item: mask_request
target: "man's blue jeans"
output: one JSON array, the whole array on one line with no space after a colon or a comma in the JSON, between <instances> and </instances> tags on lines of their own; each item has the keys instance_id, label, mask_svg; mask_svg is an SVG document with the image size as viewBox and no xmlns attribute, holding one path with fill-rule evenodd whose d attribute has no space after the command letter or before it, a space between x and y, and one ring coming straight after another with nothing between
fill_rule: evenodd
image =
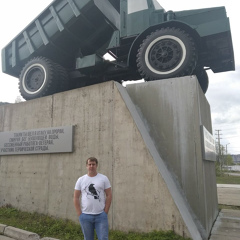
<instances>
[{"instance_id":1,"label":"man's blue jeans","mask_svg":"<svg viewBox=\"0 0 240 240\"><path fill-rule=\"evenodd\" d=\"M94 240L94 229L95 229L97 234L98 240L108 240L108 218L106 213L105 212L101 212L103 213L95 215L90 214L86 214L82 213L79 218L79 219L84 237L84 240Z\"/></svg>"}]
</instances>

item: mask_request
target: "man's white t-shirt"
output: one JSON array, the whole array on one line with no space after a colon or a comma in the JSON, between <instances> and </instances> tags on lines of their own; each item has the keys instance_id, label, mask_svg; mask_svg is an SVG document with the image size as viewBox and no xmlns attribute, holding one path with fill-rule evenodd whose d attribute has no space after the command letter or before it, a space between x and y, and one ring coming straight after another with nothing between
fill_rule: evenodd
<instances>
[{"instance_id":1,"label":"man's white t-shirt","mask_svg":"<svg viewBox=\"0 0 240 240\"><path fill-rule=\"evenodd\" d=\"M109 188L111 187L109 179L104 175L99 173L97 175L93 177L89 177L87 174L83 176L78 179L75 186L75 190L80 190L81 192L81 208L83 213L88 214L99 214L103 212L105 207L105 194L104 190Z\"/></svg>"}]
</instances>

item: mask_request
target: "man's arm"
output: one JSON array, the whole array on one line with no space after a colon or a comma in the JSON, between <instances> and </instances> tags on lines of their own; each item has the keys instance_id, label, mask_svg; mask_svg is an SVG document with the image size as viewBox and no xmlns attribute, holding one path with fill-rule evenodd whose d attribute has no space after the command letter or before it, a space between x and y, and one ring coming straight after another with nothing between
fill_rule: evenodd
<instances>
[{"instance_id":1,"label":"man's arm","mask_svg":"<svg viewBox=\"0 0 240 240\"><path fill-rule=\"evenodd\" d=\"M80 216L82 212L81 209L79 200L81 193L81 191L79 190L75 190L74 192L74 196L73 200L76 211L78 216Z\"/></svg>"},{"instance_id":2,"label":"man's arm","mask_svg":"<svg viewBox=\"0 0 240 240\"><path fill-rule=\"evenodd\" d=\"M112 198L112 193L111 188L107 188L109 189L105 189L106 198L104 211L108 214L109 209L111 204Z\"/></svg>"}]
</instances>

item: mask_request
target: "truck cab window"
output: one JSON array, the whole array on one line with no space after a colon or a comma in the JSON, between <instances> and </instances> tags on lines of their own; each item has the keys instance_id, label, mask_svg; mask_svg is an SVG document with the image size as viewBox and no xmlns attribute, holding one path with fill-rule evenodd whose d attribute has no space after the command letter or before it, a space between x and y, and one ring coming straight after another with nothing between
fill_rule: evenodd
<instances>
[{"instance_id":1,"label":"truck cab window","mask_svg":"<svg viewBox=\"0 0 240 240\"><path fill-rule=\"evenodd\" d=\"M136 0L128 0L128 14L129 14L140 11L148 9L148 5L147 0L138 0L136 5Z\"/></svg>"},{"instance_id":2,"label":"truck cab window","mask_svg":"<svg viewBox=\"0 0 240 240\"><path fill-rule=\"evenodd\" d=\"M120 12L120 1L110 0L109 1L114 7L118 12L119 14Z\"/></svg>"},{"instance_id":3,"label":"truck cab window","mask_svg":"<svg viewBox=\"0 0 240 240\"><path fill-rule=\"evenodd\" d=\"M162 7L157 0L152 0L153 2L154 7L156 10L163 9Z\"/></svg>"}]
</instances>

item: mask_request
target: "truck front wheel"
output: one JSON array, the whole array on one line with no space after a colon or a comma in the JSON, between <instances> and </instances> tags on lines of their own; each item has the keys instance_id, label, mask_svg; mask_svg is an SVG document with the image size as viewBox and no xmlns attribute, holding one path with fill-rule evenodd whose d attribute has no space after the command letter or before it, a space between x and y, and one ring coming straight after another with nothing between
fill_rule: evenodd
<instances>
[{"instance_id":1,"label":"truck front wheel","mask_svg":"<svg viewBox=\"0 0 240 240\"><path fill-rule=\"evenodd\" d=\"M138 70L141 76L146 80L152 80L163 79L188 75L191 75L196 66L198 58L198 55L195 42L186 32L180 29L172 28L163 28L150 34L142 43L138 51L137 58L137 64Z\"/></svg>"},{"instance_id":2,"label":"truck front wheel","mask_svg":"<svg viewBox=\"0 0 240 240\"><path fill-rule=\"evenodd\" d=\"M26 64L22 70L19 80L19 89L21 94L24 99L28 100L37 98L45 96L52 94L56 91L56 87L54 81L56 81L58 77L58 74L54 66L54 63L50 60L46 58L42 57L35 57Z\"/></svg>"},{"instance_id":3,"label":"truck front wheel","mask_svg":"<svg viewBox=\"0 0 240 240\"><path fill-rule=\"evenodd\" d=\"M208 74L207 74L206 70L202 67L197 67L194 72L193 74L197 76L199 84L204 94L206 93L208 88L209 82Z\"/></svg>"}]
</instances>

